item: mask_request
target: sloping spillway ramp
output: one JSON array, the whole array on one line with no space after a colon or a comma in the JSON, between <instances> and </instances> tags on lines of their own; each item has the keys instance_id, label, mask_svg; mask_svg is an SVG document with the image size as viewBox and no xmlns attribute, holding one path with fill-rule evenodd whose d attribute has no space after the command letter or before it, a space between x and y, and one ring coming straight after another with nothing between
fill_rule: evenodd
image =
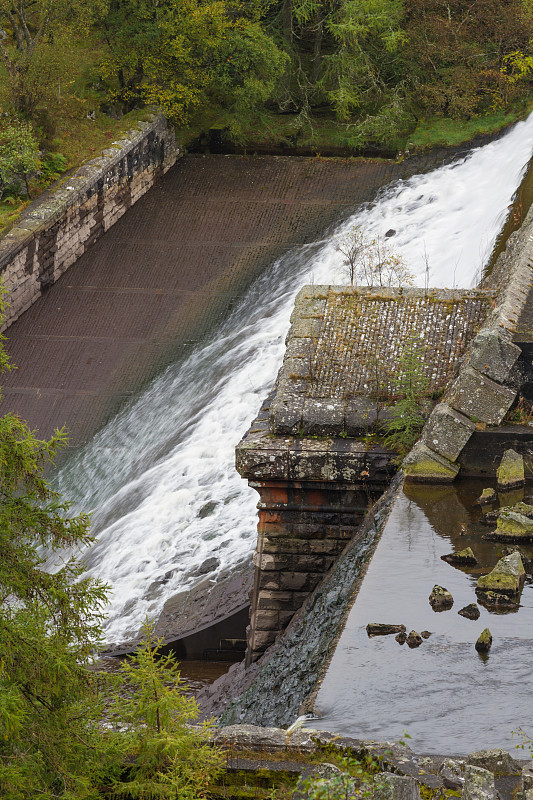
<instances>
[{"instance_id":1,"label":"sloping spillway ramp","mask_svg":"<svg viewBox=\"0 0 533 800\"><path fill-rule=\"evenodd\" d=\"M210 331L262 269L291 246L317 240L331 223L350 214L358 203L372 199L379 188L394 179L434 165L435 155L425 164L396 165L391 162L375 162L273 157L186 156L72 267L7 331L9 355L18 369L2 377L4 397L0 413L16 412L44 437L66 424L74 447L87 440L117 408L169 362L185 354Z\"/></svg>"}]
</instances>

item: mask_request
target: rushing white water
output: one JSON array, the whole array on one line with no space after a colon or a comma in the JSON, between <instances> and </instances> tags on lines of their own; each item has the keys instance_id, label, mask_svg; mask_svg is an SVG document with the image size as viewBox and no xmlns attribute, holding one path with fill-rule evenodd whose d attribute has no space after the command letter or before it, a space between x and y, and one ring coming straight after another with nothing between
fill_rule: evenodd
<instances>
[{"instance_id":1,"label":"rushing white water","mask_svg":"<svg viewBox=\"0 0 533 800\"><path fill-rule=\"evenodd\" d=\"M120 641L135 633L145 616L155 617L168 597L198 581L193 572L205 559L214 555L220 563L209 577L214 581L221 570L248 559L256 543L256 495L234 470L234 449L272 385L281 362L294 295L304 283L346 283L334 239L350 226L359 225L373 237L394 229L390 242L415 272L418 285L424 285L426 262L430 265L429 286L470 287L476 282L494 244L533 149L533 115L502 138L449 165L386 188L372 205L359 209L326 240L293 250L274 264L253 286L242 303L207 343L183 361L172 365L103 429L58 472L56 487L75 502L75 510L93 510L92 529L99 541L83 556L90 574L100 577L113 587L106 633L108 641Z\"/></svg>"}]
</instances>

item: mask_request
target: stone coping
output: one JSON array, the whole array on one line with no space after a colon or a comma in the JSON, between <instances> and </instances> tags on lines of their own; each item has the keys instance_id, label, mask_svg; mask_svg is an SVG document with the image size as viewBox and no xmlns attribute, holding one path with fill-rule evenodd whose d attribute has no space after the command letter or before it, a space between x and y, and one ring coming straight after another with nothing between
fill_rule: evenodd
<instances>
[{"instance_id":1,"label":"stone coping","mask_svg":"<svg viewBox=\"0 0 533 800\"><path fill-rule=\"evenodd\" d=\"M0 272L9 260L34 237L35 233L59 220L70 206L84 200L88 188L100 178L105 178L109 168L117 165L131 149L140 143L150 132L163 130L168 125L163 114L153 113L150 121L139 121L119 139L111 143L109 147L103 150L101 155L85 162L71 175L64 179L60 179L59 184L50 188L40 197L35 199L19 218L13 228L0 238ZM176 146L176 153L180 152Z\"/></svg>"},{"instance_id":2,"label":"stone coping","mask_svg":"<svg viewBox=\"0 0 533 800\"><path fill-rule=\"evenodd\" d=\"M369 444L360 440L341 437L314 438L289 435L277 436L271 434L269 428L270 404L271 396L265 401L257 418L236 448L236 467L241 476L248 479L252 486L258 481L278 480L285 481L322 481L344 483L388 484L396 469L392 462L394 452L382 446Z\"/></svg>"},{"instance_id":3,"label":"stone coping","mask_svg":"<svg viewBox=\"0 0 533 800\"><path fill-rule=\"evenodd\" d=\"M270 409L270 432L275 435L307 435L356 436L369 429L386 412L382 401L391 400L400 393L397 383L400 361L407 345L423 352L423 371L428 383L428 394L440 391L447 385L459 360L490 310L493 293L489 290L405 289L333 286L306 286L298 294L292 316L285 358L277 379L275 392Z\"/></svg>"}]
</instances>

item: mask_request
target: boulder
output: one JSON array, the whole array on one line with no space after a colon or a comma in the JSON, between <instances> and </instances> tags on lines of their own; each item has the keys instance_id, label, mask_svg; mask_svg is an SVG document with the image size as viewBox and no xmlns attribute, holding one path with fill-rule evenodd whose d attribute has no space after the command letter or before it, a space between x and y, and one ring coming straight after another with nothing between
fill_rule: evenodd
<instances>
[{"instance_id":1,"label":"boulder","mask_svg":"<svg viewBox=\"0 0 533 800\"><path fill-rule=\"evenodd\" d=\"M370 623L366 625L366 630L369 637L383 635L397 634L403 632L405 633L406 629L405 625L378 623Z\"/></svg>"},{"instance_id":2,"label":"boulder","mask_svg":"<svg viewBox=\"0 0 533 800\"><path fill-rule=\"evenodd\" d=\"M421 645L423 640L419 633L413 630L409 634L406 640L407 644L410 648L415 648Z\"/></svg>"},{"instance_id":3,"label":"boulder","mask_svg":"<svg viewBox=\"0 0 533 800\"><path fill-rule=\"evenodd\" d=\"M515 760L511 756L508 752L502 749L489 749L491 750L476 751L470 754L467 759L467 764L482 768L491 772L496 776L520 775L522 771L521 765Z\"/></svg>"},{"instance_id":4,"label":"boulder","mask_svg":"<svg viewBox=\"0 0 533 800\"><path fill-rule=\"evenodd\" d=\"M514 509L517 507L500 509L497 519L497 526L495 531L485 536L485 538L500 541L509 541L514 542L529 541L533 541L533 519Z\"/></svg>"},{"instance_id":5,"label":"boulder","mask_svg":"<svg viewBox=\"0 0 533 800\"><path fill-rule=\"evenodd\" d=\"M393 773L384 772L376 775L374 786L374 800L420 800L420 788L416 780L412 777L393 774Z\"/></svg>"},{"instance_id":6,"label":"boulder","mask_svg":"<svg viewBox=\"0 0 533 800\"><path fill-rule=\"evenodd\" d=\"M493 774L487 770L471 765L466 765L464 776L465 779L462 794L462 800L495 800L496 795Z\"/></svg>"},{"instance_id":7,"label":"boulder","mask_svg":"<svg viewBox=\"0 0 533 800\"><path fill-rule=\"evenodd\" d=\"M445 786L447 788L454 791L460 791L464 784L464 776L461 766L457 761L450 759L445 759L440 766L438 773L442 779Z\"/></svg>"},{"instance_id":8,"label":"boulder","mask_svg":"<svg viewBox=\"0 0 533 800\"><path fill-rule=\"evenodd\" d=\"M440 612L450 609L453 605L454 600L450 592L447 589L435 584L429 597L429 602L434 611Z\"/></svg>"},{"instance_id":9,"label":"boulder","mask_svg":"<svg viewBox=\"0 0 533 800\"><path fill-rule=\"evenodd\" d=\"M398 633L398 634L395 638L396 641L401 645L402 645L406 642L407 638L407 635L404 630L403 632Z\"/></svg>"},{"instance_id":10,"label":"boulder","mask_svg":"<svg viewBox=\"0 0 533 800\"><path fill-rule=\"evenodd\" d=\"M482 492L481 496L477 500L476 502L481 505L496 502L497 496L495 489L491 488L485 488Z\"/></svg>"},{"instance_id":11,"label":"boulder","mask_svg":"<svg viewBox=\"0 0 533 800\"><path fill-rule=\"evenodd\" d=\"M476 603L471 603L458 611L458 614L468 619L476 621L480 616L480 612L479 608Z\"/></svg>"},{"instance_id":12,"label":"boulder","mask_svg":"<svg viewBox=\"0 0 533 800\"><path fill-rule=\"evenodd\" d=\"M453 565L464 566L473 566L478 563L471 548L469 546L463 550L441 556L441 559Z\"/></svg>"},{"instance_id":13,"label":"boulder","mask_svg":"<svg viewBox=\"0 0 533 800\"><path fill-rule=\"evenodd\" d=\"M504 453L497 471L498 490L505 491L523 486L525 484L524 463L522 456L512 449L508 449Z\"/></svg>"},{"instance_id":14,"label":"boulder","mask_svg":"<svg viewBox=\"0 0 533 800\"><path fill-rule=\"evenodd\" d=\"M492 636L489 629L485 628L478 638L475 645L475 649L479 652L487 652L490 650L492 643Z\"/></svg>"},{"instance_id":15,"label":"boulder","mask_svg":"<svg viewBox=\"0 0 533 800\"><path fill-rule=\"evenodd\" d=\"M525 572L519 552L514 552L499 560L493 570L486 575L480 576L477 583L476 593L481 593L489 591L513 597L519 594L523 586L525 578Z\"/></svg>"}]
</instances>

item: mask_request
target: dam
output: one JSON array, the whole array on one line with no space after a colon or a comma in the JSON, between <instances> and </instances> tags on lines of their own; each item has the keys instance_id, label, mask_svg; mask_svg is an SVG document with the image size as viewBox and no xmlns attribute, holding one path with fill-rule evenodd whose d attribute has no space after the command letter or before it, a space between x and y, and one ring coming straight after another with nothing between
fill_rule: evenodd
<instances>
[{"instance_id":1,"label":"dam","mask_svg":"<svg viewBox=\"0 0 533 800\"><path fill-rule=\"evenodd\" d=\"M304 160L300 184L289 159L244 159L194 156L182 160L56 283L8 332L10 354L20 369L6 380L3 409L17 411L44 435L64 421L72 428L74 451L55 477L56 485L81 509L93 509L93 529L100 541L84 556L89 572L111 582L114 590L106 633L109 642L123 642L135 635L146 613L156 617L169 599L200 584L214 583L229 570L248 564L255 545L255 496L233 470L233 450L269 390L282 359L283 342L296 290L311 278L318 284L338 279L340 264L330 226L365 225L370 232L394 230L395 245L413 265L423 286L429 256L431 286L469 286L476 282L495 242L531 153L533 122L518 124L508 135L435 170L430 163L380 164L375 170L370 164ZM196 259L212 261L223 242L228 270L219 274L218 295L208 329L198 332L192 306L214 297L207 275L197 293L188 276L175 292L181 305L164 304L169 276L147 268L148 255L157 254L162 266L188 257L192 275ZM227 291L228 274L243 255L242 240L259 276L247 291L250 270L235 291ZM55 376L44 370L47 385L38 377L45 358L43 348L62 343L71 349ZM84 336L92 349L82 363L75 318L91 302ZM226 208L234 174L233 229L224 220L215 231L216 200ZM272 234L260 238L250 221L247 235L241 221L249 206ZM195 223L203 215L203 234L189 222L172 222L171 209L187 209ZM106 314L115 329L106 333L91 315L106 309L103 298L115 297ZM98 364L105 379L99 391L87 394L88 375ZM124 285L117 285L119 263L126 274ZM128 313L120 298L135 301ZM136 394L157 370L163 372ZM169 194L180 202L164 206ZM181 232L174 240L168 230ZM150 316L158 335L148 324Z\"/></svg>"}]
</instances>

